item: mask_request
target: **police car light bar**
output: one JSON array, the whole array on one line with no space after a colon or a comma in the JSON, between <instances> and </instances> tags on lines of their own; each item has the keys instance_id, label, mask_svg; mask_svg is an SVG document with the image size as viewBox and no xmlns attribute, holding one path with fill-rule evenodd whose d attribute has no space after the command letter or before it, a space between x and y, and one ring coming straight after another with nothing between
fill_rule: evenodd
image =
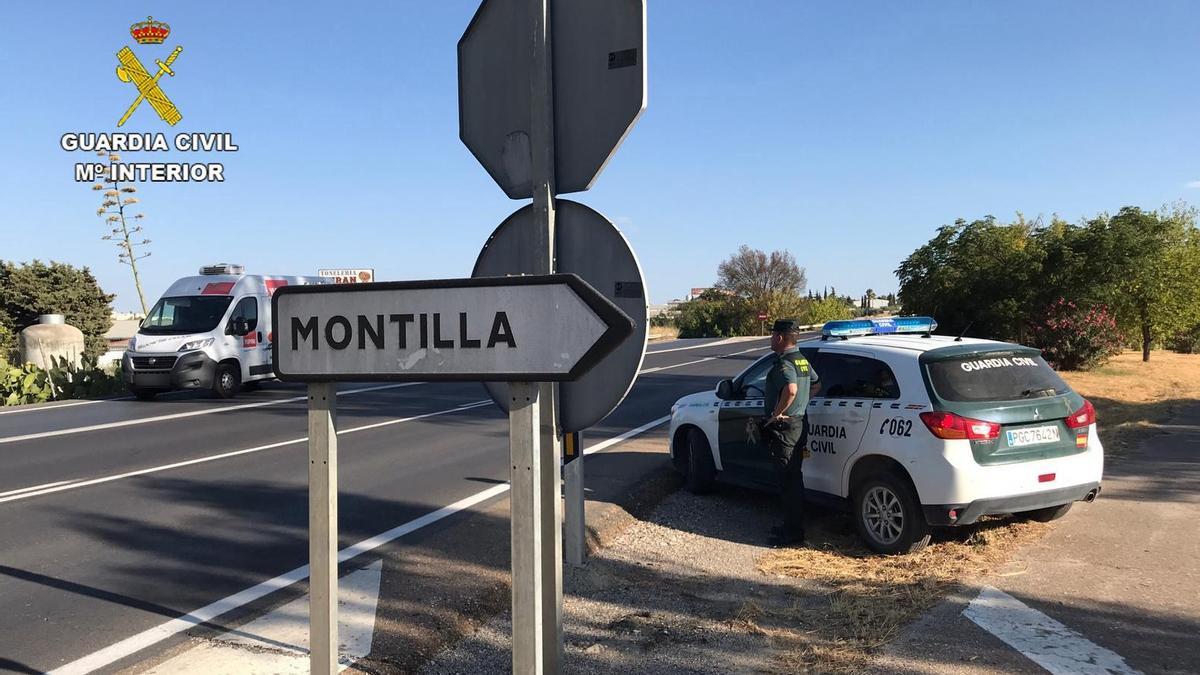
<instances>
[{"instance_id":1,"label":"police car light bar","mask_svg":"<svg viewBox=\"0 0 1200 675\"><path fill-rule=\"evenodd\" d=\"M856 336L901 333L930 333L937 329L937 323L932 317L910 317L830 321L823 325L821 333L825 337L840 337L844 338Z\"/></svg>"}]
</instances>

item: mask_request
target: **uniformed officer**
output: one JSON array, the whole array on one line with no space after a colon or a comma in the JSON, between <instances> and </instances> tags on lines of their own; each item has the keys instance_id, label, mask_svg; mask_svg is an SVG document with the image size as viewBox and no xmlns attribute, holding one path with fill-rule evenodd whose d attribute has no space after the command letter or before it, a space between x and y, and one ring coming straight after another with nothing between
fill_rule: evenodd
<instances>
[{"instance_id":1,"label":"uniformed officer","mask_svg":"<svg viewBox=\"0 0 1200 675\"><path fill-rule=\"evenodd\" d=\"M772 529L771 544L778 546L800 544L804 539L803 515L804 511L804 494L802 464L807 438L806 412L809 400L819 389L818 375L796 346L800 330L796 321L782 318L773 324L771 335L771 348L777 359L768 372L766 382L763 432L781 483L784 515L783 524Z\"/></svg>"}]
</instances>

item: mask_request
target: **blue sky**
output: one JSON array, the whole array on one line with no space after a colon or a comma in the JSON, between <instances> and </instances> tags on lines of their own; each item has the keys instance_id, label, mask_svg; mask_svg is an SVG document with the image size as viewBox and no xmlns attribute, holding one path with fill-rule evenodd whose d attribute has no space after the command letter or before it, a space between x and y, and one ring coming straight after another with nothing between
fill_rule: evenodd
<instances>
[{"instance_id":1,"label":"blue sky","mask_svg":"<svg viewBox=\"0 0 1200 675\"><path fill-rule=\"evenodd\" d=\"M1153 208L1178 200L1200 203L1200 148L1200 2L992 2L818 3L792 1L648 0L649 107L592 191L568 195L608 215L625 231L642 261L652 302L666 301L713 282L717 264L742 244L768 250L787 247L807 270L810 286L834 285L843 293L896 290L893 269L940 226L961 217L1059 214L1071 220L1130 204ZM144 185L139 193L154 254L141 264L149 302L173 280L213 261L243 262L251 272L312 273L317 267L375 267L381 280L466 276L489 232L522 202L508 200L457 139L456 44L478 4L473 0L436 2L284 3L12 3L6 7L7 79L0 93L0 202L6 205L0 259L53 259L90 266L122 310L137 307L132 282L94 214L98 195L73 181L72 166L91 157L58 149L63 132L110 131L134 96L114 75L116 50L130 43L129 25L152 14L173 27L165 46L134 49L146 63L183 44L175 76L163 86L185 116L174 130L142 106L123 130L232 132L240 151L207 158L225 163L225 184ZM124 156L139 161L196 161L203 157L172 152Z\"/></svg>"}]
</instances>

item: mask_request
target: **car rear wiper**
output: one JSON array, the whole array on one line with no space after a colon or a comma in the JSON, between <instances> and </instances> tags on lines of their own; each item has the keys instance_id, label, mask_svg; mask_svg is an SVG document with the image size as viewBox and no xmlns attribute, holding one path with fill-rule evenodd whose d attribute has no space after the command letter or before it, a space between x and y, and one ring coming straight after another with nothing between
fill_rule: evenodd
<instances>
[{"instance_id":1,"label":"car rear wiper","mask_svg":"<svg viewBox=\"0 0 1200 675\"><path fill-rule=\"evenodd\" d=\"M1033 389L1028 389L1021 392L1022 398L1043 397L1056 395L1058 393L1056 389L1052 387L1045 387L1047 388Z\"/></svg>"}]
</instances>

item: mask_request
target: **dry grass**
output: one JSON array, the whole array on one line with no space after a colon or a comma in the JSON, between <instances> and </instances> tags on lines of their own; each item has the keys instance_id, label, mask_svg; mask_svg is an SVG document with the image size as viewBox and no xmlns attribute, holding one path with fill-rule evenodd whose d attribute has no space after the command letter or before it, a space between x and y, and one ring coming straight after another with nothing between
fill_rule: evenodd
<instances>
[{"instance_id":1,"label":"dry grass","mask_svg":"<svg viewBox=\"0 0 1200 675\"><path fill-rule=\"evenodd\" d=\"M965 581L987 575L997 570L1019 547L1042 536L1051 526L1039 523L1012 521L992 518L958 534L958 538L935 542L917 555L881 557L868 552L854 534L814 531L810 547L780 550L767 556L759 564L764 573L802 578L817 589L815 601L798 603L789 617L793 629L790 634L772 633L781 649L783 669L790 672L860 672L872 652L896 637L907 622L932 606Z\"/></svg>"},{"instance_id":2,"label":"dry grass","mask_svg":"<svg viewBox=\"0 0 1200 675\"><path fill-rule=\"evenodd\" d=\"M648 340L659 340L676 339L679 333L678 328L671 326L650 326L648 333Z\"/></svg>"},{"instance_id":3,"label":"dry grass","mask_svg":"<svg viewBox=\"0 0 1200 675\"><path fill-rule=\"evenodd\" d=\"M1149 362L1142 363L1140 352L1127 352L1119 355L1102 368L1086 372L1065 372L1061 375L1079 393L1092 401L1097 411L1099 430L1107 455L1119 456L1136 447L1137 440L1149 429L1170 419L1181 404L1200 399L1200 355L1153 351Z\"/></svg>"}]
</instances>

